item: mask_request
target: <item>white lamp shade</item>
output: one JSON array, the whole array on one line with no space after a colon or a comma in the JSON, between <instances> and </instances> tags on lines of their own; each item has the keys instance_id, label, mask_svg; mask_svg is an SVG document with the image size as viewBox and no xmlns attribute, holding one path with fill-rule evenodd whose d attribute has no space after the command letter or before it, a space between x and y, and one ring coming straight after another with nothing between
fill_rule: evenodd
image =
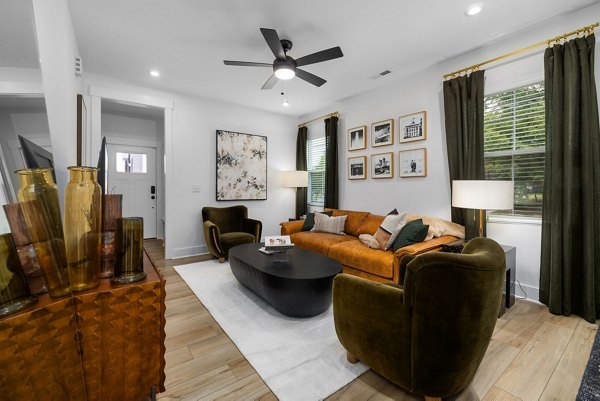
<instances>
[{"instance_id":1,"label":"white lamp shade","mask_svg":"<svg viewBox=\"0 0 600 401\"><path fill-rule=\"evenodd\" d=\"M308 187L308 171L283 171L283 183L284 187L293 188L304 187Z\"/></svg>"},{"instance_id":2,"label":"white lamp shade","mask_svg":"<svg viewBox=\"0 0 600 401\"><path fill-rule=\"evenodd\" d=\"M498 210L512 209L514 205L514 181L470 180L454 180L452 184L452 207L475 209Z\"/></svg>"}]
</instances>

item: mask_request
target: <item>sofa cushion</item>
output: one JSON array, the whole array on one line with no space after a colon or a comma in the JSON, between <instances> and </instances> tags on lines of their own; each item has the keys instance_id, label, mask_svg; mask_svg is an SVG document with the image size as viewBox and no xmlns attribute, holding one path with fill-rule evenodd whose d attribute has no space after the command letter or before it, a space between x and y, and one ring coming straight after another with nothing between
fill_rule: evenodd
<instances>
[{"instance_id":1,"label":"sofa cushion","mask_svg":"<svg viewBox=\"0 0 600 401\"><path fill-rule=\"evenodd\" d=\"M370 213L368 212L352 211L336 209L328 209L333 211L333 217L338 216L347 215L348 217L345 224L345 233L356 237L360 234L359 229L363 222L367 217ZM370 232L372 235L375 231Z\"/></svg>"},{"instance_id":2,"label":"sofa cushion","mask_svg":"<svg viewBox=\"0 0 600 401\"><path fill-rule=\"evenodd\" d=\"M322 213L328 215L326 216L331 216L333 212L330 210L327 211L310 213L307 213L306 217L303 224L301 231L309 231L313 228L315 221L314 222L314 217L315 213Z\"/></svg>"},{"instance_id":3,"label":"sofa cushion","mask_svg":"<svg viewBox=\"0 0 600 401\"><path fill-rule=\"evenodd\" d=\"M376 232L378 228L382 223L385 217L386 216L377 215L373 214L369 214L362 222L358 230L359 234L368 234L372 235Z\"/></svg>"},{"instance_id":4,"label":"sofa cushion","mask_svg":"<svg viewBox=\"0 0 600 401\"><path fill-rule=\"evenodd\" d=\"M331 246L343 242L356 240L356 237L348 236L343 236L334 234L315 232L299 232L290 235L290 237L295 246L327 256Z\"/></svg>"},{"instance_id":5,"label":"sofa cushion","mask_svg":"<svg viewBox=\"0 0 600 401\"><path fill-rule=\"evenodd\" d=\"M314 217L315 217L315 223L310 232L322 232L336 234L345 236L344 229L346 220L348 216L346 215L334 217L335 216L328 216L322 213L316 213Z\"/></svg>"},{"instance_id":6,"label":"sofa cushion","mask_svg":"<svg viewBox=\"0 0 600 401\"><path fill-rule=\"evenodd\" d=\"M371 249L364 245L361 241L354 238L352 241L348 241L336 244L330 247L328 256L347 266L388 279L392 279L393 275L394 255L391 251L387 251Z\"/></svg>"}]
</instances>

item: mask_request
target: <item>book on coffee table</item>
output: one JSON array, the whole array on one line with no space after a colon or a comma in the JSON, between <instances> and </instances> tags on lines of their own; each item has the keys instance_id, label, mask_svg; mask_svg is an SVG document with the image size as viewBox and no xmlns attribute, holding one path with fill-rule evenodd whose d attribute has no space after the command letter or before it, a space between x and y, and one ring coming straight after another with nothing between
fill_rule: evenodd
<instances>
[{"instance_id":1,"label":"book on coffee table","mask_svg":"<svg viewBox=\"0 0 600 401\"><path fill-rule=\"evenodd\" d=\"M290 236L265 236L265 243L264 250L267 251L275 252L288 250L293 248L294 244L291 241Z\"/></svg>"}]
</instances>

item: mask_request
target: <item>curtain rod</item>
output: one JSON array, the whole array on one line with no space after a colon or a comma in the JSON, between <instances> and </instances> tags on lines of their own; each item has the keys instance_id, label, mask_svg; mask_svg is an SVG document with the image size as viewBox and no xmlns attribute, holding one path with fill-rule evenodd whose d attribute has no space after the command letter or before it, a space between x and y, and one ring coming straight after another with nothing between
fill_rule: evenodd
<instances>
[{"instance_id":1,"label":"curtain rod","mask_svg":"<svg viewBox=\"0 0 600 401\"><path fill-rule=\"evenodd\" d=\"M535 48L546 45L549 46L554 42L558 43L560 41L574 35L578 35L582 33L589 36L599 25L598 21L595 23L553 38L519 49L502 55L465 68L443 75L443 79L454 78L465 72L473 71L477 71L481 66L506 58L529 51Z\"/></svg>"},{"instance_id":2,"label":"curtain rod","mask_svg":"<svg viewBox=\"0 0 600 401\"><path fill-rule=\"evenodd\" d=\"M335 116L335 117L339 117L340 113L336 111L337 112L334 112L323 115L320 116L307 121L300 124L298 124L298 128L305 126L305 125L318 120L323 119L329 118Z\"/></svg>"}]
</instances>

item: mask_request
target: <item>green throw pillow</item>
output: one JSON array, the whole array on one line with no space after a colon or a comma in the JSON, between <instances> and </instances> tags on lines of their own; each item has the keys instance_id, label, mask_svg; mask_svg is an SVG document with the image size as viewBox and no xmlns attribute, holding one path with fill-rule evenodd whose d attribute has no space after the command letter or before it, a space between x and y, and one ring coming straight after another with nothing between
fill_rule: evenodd
<instances>
[{"instance_id":1,"label":"green throw pillow","mask_svg":"<svg viewBox=\"0 0 600 401\"><path fill-rule=\"evenodd\" d=\"M301 231L310 231L313 227L315 222L314 221L314 213L307 213L304 223L302 227ZM318 212L316 213L321 213L326 214L326 215L331 217L334 211L330 210L328 211Z\"/></svg>"},{"instance_id":2,"label":"green throw pillow","mask_svg":"<svg viewBox=\"0 0 600 401\"><path fill-rule=\"evenodd\" d=\"M403 247L417 243L422 242L426 237L429 229L429 225L424 225L421 218L410 222L405 225L399 233L394 242L392 247L394 252Z\"/></svg>"}]
</instances>

